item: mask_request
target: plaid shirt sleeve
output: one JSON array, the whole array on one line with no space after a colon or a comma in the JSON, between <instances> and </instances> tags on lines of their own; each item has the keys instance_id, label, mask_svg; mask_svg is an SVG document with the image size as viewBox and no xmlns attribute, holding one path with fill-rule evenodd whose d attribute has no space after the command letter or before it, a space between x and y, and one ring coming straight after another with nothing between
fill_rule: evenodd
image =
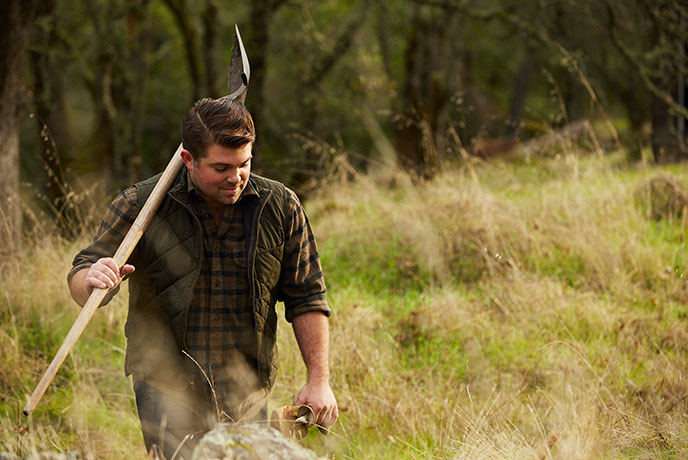
<instances>
[{"instance_id":1,"label":"plaid shirt sleeve","mask_svg":"<svg viewBox=\"0 0 688 460\"><path fill-rule=\"evenodd\" d=\"M326 289L320 260L315 240L307 217L299 200L293 191L289 190L287 199L289 208L288 224L285 230L285 244L277 298L285 303L285 318L289 323L298 315L313 311L319 311L329 317L330 309L324 297Z\"/></svg>"},{"instance_id":2,"label":"plaid shirt sleeve","mask_svg":"<svg viewBox=\"0 0 688 460\"><path fill-rule=\"evenodd\" d=\"M92 243L78 253L72 263L72 268L68 274L68 281L80 270L88 268L102 257L113 257L118 248L139 212L136 189L132 186L122 191L112 202L108 207ZM108 294L103 304L107 303L119 290L119 286Z\"/></svg>"}]
</instances>

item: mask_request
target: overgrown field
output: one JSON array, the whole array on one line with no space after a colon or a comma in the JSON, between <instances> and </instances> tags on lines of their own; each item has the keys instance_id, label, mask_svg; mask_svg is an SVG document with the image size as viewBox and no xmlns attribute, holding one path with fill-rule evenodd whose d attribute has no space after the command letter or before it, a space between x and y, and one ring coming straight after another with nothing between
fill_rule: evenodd
<instances>
[{"instance_id":1,"label":"overgrown field","mask_svg":"<svg viewBox=\"0 0 688 460\"><path fill-rule=\"evenodd\" d=\"M685 458L688 454L688 382L684 374L688 360L688 266L686 258L686 221L679 212L666 218L649 219L647 204L637 193L649 179L663 173L679 181L685 176L681 166L665 169L624 166L613 159L570 154L547 159L465 164L428 183L413 185L403 175L387 170L345 181L333 178L321 194L305 203L320 246L332 309L332 383L340 405L340 420L328 438L313 433L304 442L320 453L342 459L542 459ZM30 420L19 415L25 401L78 312L67 292L65 277L73 255L87 239L69 245L44 235L29 248L23 260L4 267L0 287L0 451L26 453L32 450L78 450L88 459L145 459L130 382L122 376L126 294L99 312ZM288 404L306 375L288 324L280 330L281 371L271 404Z\"/></svg>"}]
</instances>

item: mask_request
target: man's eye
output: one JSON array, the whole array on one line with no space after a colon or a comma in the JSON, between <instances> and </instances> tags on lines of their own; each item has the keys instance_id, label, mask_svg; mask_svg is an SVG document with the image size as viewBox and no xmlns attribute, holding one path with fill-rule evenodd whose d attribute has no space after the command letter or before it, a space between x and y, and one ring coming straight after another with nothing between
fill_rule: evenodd
<instances>
[{"instance_id":1,"label":"man's eye","mask_svg":"<svg viewBox=\"0 0 688 460\"><path fill-rule=\"evenodd\" d=\"M218 172L222 172L226 171L227 168L225 167L215 167L214 169Z\"/></svg>"}]
</instances>

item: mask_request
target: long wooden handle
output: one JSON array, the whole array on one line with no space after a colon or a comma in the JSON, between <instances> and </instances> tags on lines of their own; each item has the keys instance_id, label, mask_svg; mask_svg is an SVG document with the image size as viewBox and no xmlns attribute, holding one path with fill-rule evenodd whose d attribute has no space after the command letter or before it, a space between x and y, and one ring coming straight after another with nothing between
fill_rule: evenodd
<instances>
[{"instance_id":1,"label":"long wooden handle","mask_svg":"<svg viewBox=\"0 0 688 460\"><path fill-rule=\"evenodd\" d=\"M183 161L180 154L183 148L181 144L168 164L143 207L136 218L113 257L120 268L124 265L133 251L166 194L183 165ZM89 297L55 356L23 409L23 413L26 417L31 414L54 378L58 370L77 341L110 289L103 289L95 288Z\"/></svg>"}]
</instances>

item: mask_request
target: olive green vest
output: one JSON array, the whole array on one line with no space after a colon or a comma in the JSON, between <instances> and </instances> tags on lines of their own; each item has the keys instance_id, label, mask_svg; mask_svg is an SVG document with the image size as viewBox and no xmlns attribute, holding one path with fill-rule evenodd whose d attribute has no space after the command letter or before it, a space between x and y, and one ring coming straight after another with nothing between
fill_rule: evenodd
<instances>
[{"instance_id":1,"label":"olive green vest","mask_svg":"<svg viewBox=\"0 0 688 460\"><path fill-rule=\"evenodd\" d=\"M125 331L127 342L125 371L136 379L164 381L171 384L187 382L196 365L184 352L189 352L185 341L186 323L195 284L199 276L203 254L201 227L189 204L187 172L183 169L164 199L130 259L136 269L129 282L130 291L129 310ZM236 204L243 207L244 225L247 248L249 287L253 304L259 383L268 392L274 384L277 367L276 326L277 320L273 291L279 279L285 235L285 223L288 213L286 188L280 183L252 174L249 179L259 196L247 195ZM160 175L136 184L140 209L149 196Z\"/></svg>"}]
</instances>

